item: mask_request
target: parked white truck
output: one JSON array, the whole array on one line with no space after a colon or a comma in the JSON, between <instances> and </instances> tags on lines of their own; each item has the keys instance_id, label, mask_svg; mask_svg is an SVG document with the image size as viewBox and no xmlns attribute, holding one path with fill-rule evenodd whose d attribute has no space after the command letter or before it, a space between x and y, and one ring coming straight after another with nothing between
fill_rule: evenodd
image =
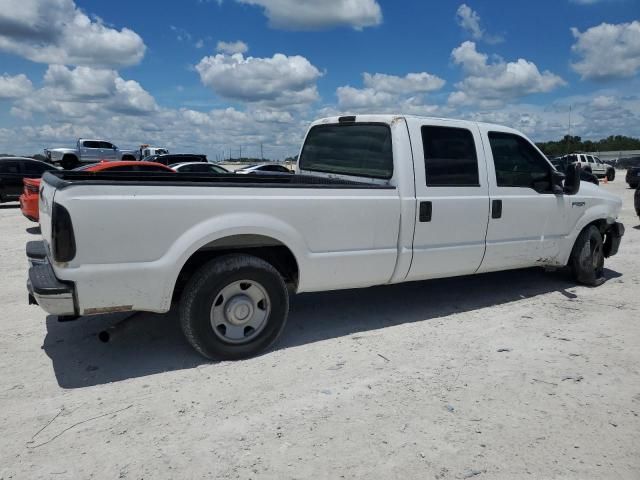
<instances>
[{"instance_id":1,"label":"parked white truck","mask_svg":"<svg viewBox=\"0 0 640 480\"><path fill-rule=\"evenodd\" d=\"M45 149L44 153L50 163L61 165L66 170L70 170L84 164L95 163L101 161L134 160L141 160L145 157L156 154L163 154L168 153L167 149L159 147L151 147L146 144L140 145L140 148L136 150L122 150L109 141L79 138L77 142L76 148L57 148Z\"/></svg>"},{"instance_id":2,"label":"parked white truck","mask_svg":"<svg viewBox=\"0 0 640 480\"><path fill-rule=\"evenodd\" d=\"M579 166L570 167L566 179L526 137L513 129L476 122L388 115L325 118L311 124L299 156L296 175L265 176L152 174L115 180L112 173L57 172L44 174L40 196L40 218L43 242L28 245L30 298L51 314L76 316L125 311L167 312L174 301L179 303L180 321L188 342L205 357L233 359L254 355L270 346L282 332L287 318L289 293L346 289L538 266L571 268L578 282L595 286L604 282L604 258L616 254L625 228L616 221L622 201L594 184L579 182Z\"/></svg>"}]
</instances>

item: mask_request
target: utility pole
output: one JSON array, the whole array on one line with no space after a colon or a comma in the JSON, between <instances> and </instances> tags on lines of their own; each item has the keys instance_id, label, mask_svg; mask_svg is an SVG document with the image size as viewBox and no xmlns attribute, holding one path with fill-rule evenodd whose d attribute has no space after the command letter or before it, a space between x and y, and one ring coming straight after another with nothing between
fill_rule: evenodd
<instances>
[{"instance_id":1,"label":"utility pole","mask_svg":"<svg viewBox=\"0 0 640 480\"><path fill-rule=\"evenodd\" d=\"M261 158L262 161L264 161L263 148L263 144L261 142L260 146Z\"/></svg>"},{"instance_id":2,"label":"utility pole","mask_svg":"<svg viewBox=\"0 0 640 480\"><path fill-rule=\"evenodd\" d=\"M569 109L569 116L568 133L567 150L567 154L572 153L570 152L571 138L571 119L572 107L570 104Z\"/></svg>"},{"instance_id":3,"label":"utility pole","mask_svg":"<svg viewBox=\"0 0 640 480\"><path fill-rule=\"evenodd\" d=\"M241 162L242 159L242 146L240 146L239 149L239 158Z\"/></svg>"}]
</instances>

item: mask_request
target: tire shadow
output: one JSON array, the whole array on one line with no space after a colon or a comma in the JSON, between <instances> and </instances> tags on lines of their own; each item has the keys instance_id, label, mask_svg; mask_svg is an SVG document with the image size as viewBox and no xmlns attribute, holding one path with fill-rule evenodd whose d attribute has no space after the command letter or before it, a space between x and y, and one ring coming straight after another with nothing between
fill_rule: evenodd
<instances>
[{"instance_id":1,"label":"tire shadow","mask_svg":"<svg viewBox=\"0 0 640 480\"><path fill-rule=\"evenodd\" d=\"M351 290L303 294L292 297L288 323L280 340L270 351L285 349L325 340L407 323L428 321L459 313L479 310L553 292L559 292L570 301L577 297L566 289L577 286L565 272L548 273L540 269L528 269ZM58 384L63 388L71 389L104 384L176 370L190 369L209 362L197 354L188 344L181 333L176 311L162 315L139 312L133 315L124 329L108 343L100 343L97 334L124 319L128 314L112 314L81 318L76 321L60 323L55 316L48 316L46 322L47 332L43 348L51 359ZM605 276L610 279L622 276L617 272L605 268Z\"/></svg>"}]
</instances>

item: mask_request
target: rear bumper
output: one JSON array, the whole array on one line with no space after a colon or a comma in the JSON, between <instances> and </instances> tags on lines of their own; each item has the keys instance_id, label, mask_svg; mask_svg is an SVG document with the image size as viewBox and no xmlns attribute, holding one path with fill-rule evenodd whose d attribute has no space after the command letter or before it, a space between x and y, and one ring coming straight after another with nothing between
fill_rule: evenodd
<instances>
[{"instance_id":1,"label":"rear bumper","mask_svg":"<svg viewBox=\"0 0 640 480\"><path fill-rule=\"evenodd\" d=\"M51 314L61 316L71 316L76 314L75 295L75 289L73 284L69 282L63 282L57 279L53 270L45 255L43 259L40 255L44 248L44 242L29 242L27 246L27 252L30 264L27 284L27 288L30 296L30 301L33 298L42 309Z\"/></svg>"},{"instance_id":2,"label":"rear bumper","mask_svg":"<svg viewBox=\"0 0 640 480\"><path fill-rule=\"evenodd\" d=\"M624 235L625 231L624 225L622 223L616 222L607 230L605 238L604 249L605 257L609 257L614 255L618 252L622 237Z\"/></svg>"}]
</instances>

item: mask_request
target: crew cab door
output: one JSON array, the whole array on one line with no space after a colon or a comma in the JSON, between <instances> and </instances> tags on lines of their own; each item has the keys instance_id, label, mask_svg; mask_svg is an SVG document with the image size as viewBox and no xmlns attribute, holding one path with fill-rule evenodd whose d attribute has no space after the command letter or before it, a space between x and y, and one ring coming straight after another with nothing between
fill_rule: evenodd
<instances>
[{"instance_id":1,"label":"crew cab door","mask_svg":"<svg viewBox=\"0 0 640 480\"><path fill-rule=\"evenodd\" d=\"M80 160L83 162L87 162L91 163L96 162L100 159L100 143L95 141L90 141L86 140L81 142L80 149Z\"/></svg>"},{"instance_id":2,"label":"crew cab door","mask_svg":"<svg viewBox=\"0 0 640 480\"><path fill-rule=\"evenodd\" d=\"M408 119L414 157L416 201L416 211L412 261L407 280L417 280L475 273L480 265L485 251L485 240L489 211L489 203L486 164L477 127L469 128L469 123L445 120L430 120Z\"/></svg>"},{"instance_id":3,"label":"crew cab door","mask_svg":"<svg viewBox=\"0 0 640 480\"><path fill-rule=\"evenodd\" d=\"M487 233L486 252L479 272L484 272L532 266L542 264L547 265L555 263L558 259L564 236L569 234L571 197L553 194L551 182L552 166L533 144L515 132L492 131L486 125L481 127L489 177L491 212Z\"/></svg>"}]
</instances>

